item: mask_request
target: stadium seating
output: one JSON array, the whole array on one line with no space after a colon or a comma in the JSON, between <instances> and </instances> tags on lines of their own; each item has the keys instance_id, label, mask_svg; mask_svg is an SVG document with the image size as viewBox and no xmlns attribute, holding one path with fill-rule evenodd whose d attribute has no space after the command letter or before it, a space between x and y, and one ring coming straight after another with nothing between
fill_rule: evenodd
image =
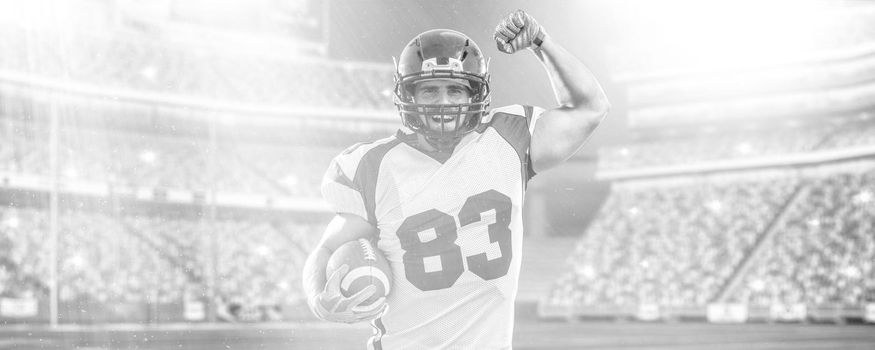
<instances>
[{"instance_id":1,"label":"stadium seating","mask_svg":"<svg viewBox=\"0 0 875 350\"><path fill-rule=\"evenodd\" d=\"M790 215L771 244L773 245L745 278L744 287L733 296L735 300L755 305L790 304L858 306L874 300L875 281L875 223L872 219L875 215L875 170L862 173L851 173L813 179L805 196L797 207L792 208Z\"/></svg>"},{"instance_id":2,"label":"stadium seating","mask_svg":"<svg viewBox=\"0 0 875 350\"><path fill-rule=\"evenodd\" d=\"M638 181L616 186L597 219L578 242L574 255L568 259L569 272L559 278L545 300L549 305L567 308L604 306L635 307L642 304L653 304L665 307L703 307L728 290L727 301L758 307L795 304L860 308L875 299L875 227L871 218L875 216L875 174L870 163L838 165L828 170L812 170L800 175L792 171L763 174L718 175L710 177ZM740 271L741 284L731 289L729 282ZM746 256L751 256L750 270L740 270ZM756 244L761 244L758 255L751 255ZM762 239L767 232L773 232L770 239ZM798 198L788 201L797 190Z\"/></svg>"},{"instance_id":3,"label":"stadium seating","mask_svg":"<svg viewBox=\"0 0 875 350\"><path fill-rule=\"evenodd\" d=\"M248 103L310 107L351 108L369 110L385 110L394 108L389 94L393 83L391 64L377 65L352 64L317 59L269 57L239 53L234 54L205 47L191 47L132 33L115 33L108 35L83 32L61 33L46 27L31 36L21 25L4 22L0 31L0 51L28 53L23 55L3 55L0 59L0 71L8 71L43 78L113 89L121 89Z\"/></svg>"},{"instance_id":4,"label":"stadium seating","mask_svg":"<svg viewBox=\"0 0 875 350\"><path fill-rule=\"evenodd\" d=\"M391 113L392 67L380 64L338 62L319 58L287 58L179 43L135 33L58 32L45 28L34 30L12 23L0 23L0 52L22 53L0 56L0 75L30 81L38 91L41 84L64 84L74 98L56 99L50 107L41 93L0 86L0 172L46 179L51 174L52 116L58 116L57 154L61 183L84 181L117 187L150 188L291 197L318 197L320 180L331 158L352 143L384 136L375 127L358 131L327 126L330 121L249 125L245 111L192 111L178 101L209 101L270 108ZM778 303L858 305L875 299L874 172L867 172L803 178L789 172L747 175L713 175L679 179L652 179L617 183L599 215L577 244L565 272L549 293L547 303L564 307L655 304L672 307L703 306L714 300L770 227L777 227L774 241L744 277L732 300L763 306ZM135 210L79 208L72 202L64 205L58 216L60 302L69 303L85 300L112 305L123 303L177 304L194 294L202 298L215 261L218 299L227 304L267 306L302 304L301 269L325 222L238 212L213 219L163 204L149 203ZM845 107L861 115L840 120L802 116L803 124L702 129L679 137L646 137L634 143L600 150L600 170L623 170L807 153L875 145L875 125L870 112ZM49 211L44 203L20 205L11 200L0 205L0 296L47 298L49 279ZM808 89L838 77L841 84L852 84L871 72L869 61L833 64L812 78L804 68L787 73L789 80L807 78ZM631 90L633 103L658 104L665 93L705 99L727 97L719 88L711 95L694 82L663 89L658 85ZM873 26L849 23L859 31L834 42L816 38L824 50L842 49L874 40ZM841 90L817 102L831 106L857 105L862 95ZM151 97L148 102L108 102L116 91ZM780 112L791 111L811 103L803 97L783 99ZM781 223L776 219L794 192L802 195ZM759 94L782 88L767 76ZM649 68L647 63L629 61L627 67ZM230 123L215 122L227 113L234 115ZM642 55L627 55L630 60L651 59ZM317 128L300 127L306 123L327 124Z\"/></svg>"},{"instance_id":5,"label":"stadium seating","mask_svg":"<svg viewBox=\"0 0 875 350\"><path fill-rule=\"evenodd\" d=\"M643 303L654 303L667 306L685 306L704 305L712 299L794 190L796 183L784 179L725 181L710 179L689 182L623 187L615 187L596 220L578 243L575 253L569 260L571 272L560 279L549 300L554 305L608 305L633 306Z\"/></svg>"},{"instance_id":6,"label":"stadium seating","mask_svg":"<svg viewBox=\"0 0 875 350\"><path fill-rule=\"evenodd\" d=\"M215 188L218 192L256 194L275 196L315 197L319 195L319 183L330 161L345 146L287 146L280 144L243 143L233 140L218 142L215 163L210 163L210 141L198 136L168 136L144 132L70 127L61 131L59 139L59 171L63 179L93 181L118 186L192 190L203 191ZM49 157L48 127L43 124L26 123L0 118L0 134L10 136L0 139L0 171L24 174L46 175L50 174ZM210 166L216 169L217 175L210 177Z\"/></svg>"},{"instance_id":7,"label":"stadium seating","mask_svg":"<svg viewBox=\"0 0 875 350\"><path fill-rule=\"evenodd\" d=\"M847 118L789 127L783 125L765 126L749 129L733 129L729 126L727 130L714 129L690 131L687 136L677 137L656 138L651 135L652 140L602 148L599 152L599 169L604 171L629 170L659 166L668 166L689 165L708 162L744 159L784 155L801 154L819 151L844 149L854 147L875 145L875 123L867 113L862 113L860 117Z\"/></svg>"},{"instance_id":8,"label":"stadium seating","mask_svg":"<svg viewBox=\"0 0 875 350\"><path fill-rule=\"evenodd\" d=\"M203 288L207 282L211 240L217 239L218 291L223 298L244 300L251 305L291 305L300 303L303 297L298 287L301 283L301 273L306 255L315 243L311 237L324 223L306 224L287 221L240 219L200 220L193 218L173 218L168 212L159 216L143 215L126 215L84 211L65 211L59 217L59 297L62 302L87 300L103 303L180 303L186 290ZM49 276L48 255L48 211L43 208L20 208L0 206L0 241L5 253L0 263L0 295L12 297L38 296L46 294Z\"/></svg>"},{"instance_id":9,"label":"stadium seating","mask_svg":"<svg viewBox=\"0 0 875 350\"><path fill-rule=\"evenodd\" d=\"M47 294L45 280L48 270L45 260L48 250L48 245L42 243L47 240L48 222L39 211L3 207L0 211L0 296L7 297L37 297Z\"/></svg>"}]
</instances>

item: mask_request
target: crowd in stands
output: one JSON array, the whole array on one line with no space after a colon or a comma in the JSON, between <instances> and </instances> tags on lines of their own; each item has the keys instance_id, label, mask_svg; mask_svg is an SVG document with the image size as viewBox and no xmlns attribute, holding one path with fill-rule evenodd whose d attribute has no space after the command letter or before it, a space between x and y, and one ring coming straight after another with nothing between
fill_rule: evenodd
<instances>
[{"instance_id":1,"label":"crowd in stands","mask_svg":"<svg viewBox=\"0 0 875 350\"><path fill-rule=\"evenodd\" d=\"M824 130L813 128L798 129L756 130L742 130L731 132L723 130L714 130L682 138L673 138L633 143L621 146L601 148L599 152L599 168L603 170L620 170L661 166L686 165L704 162L808 152L815 148L825 137Z\"/></svg>"},{"instance_id":2,"label":"crowd in stands","mask_svg":"<svg viewBox=\"0 0 875 350\"><path fill-rule=\"evenodd\" d=\"M162 217L137 216L121 218L129 231L150 242L167 259L184 268L190 282L202 284L207 282L211 260L211 240L216 239L217 256L218 291L225 298L246 300L249 304L266 305L284 305L298 303L303 298L298 287L301 283L300 275L305 258L313 242L299 235L312 235L315 230L312 226L291 222L281 224L267 221L221 219L214 222L203 220L177 219Z\"/></svg>"},{"instance_id":3,"label":"crowd in stands","mask_svg":"<svg viewBox=\"0 0 875 350\"><path fill-rule=\"evenodd\" d=\"M858 306L875 300L875 215L875 169L859 173L848 173L813 179L796 206L791 209L787 218L770 244L772 245L746 276L741 289L736 292L733 299L753 305L789 304Z\"/></svg>"},{"instance_id":4,"label":"crowd in stands","mask_svg":"<svg viewBox=\"0 0 875 350\"><path fill-rule=\"evenodd\" d=\"M861 122L852 123L841 129L841 132L830 134L817 149L836 149L849 148L861 146L870 146L875 145L875 119L871 112L862 116Z\"/></svg>"},{"instance_id":5,"label":"crowd in stands","mask_svg":"<svg viewBox=\"0 0 875 350\"><path fill-rule=\"evenodd\" d=\"M59 295L60 301L69 301L87 299L99 302L140 302L169 303L179 299L186 285L186 279L179 266L175 266L161 256L159 251L133 236L125 233L122 222L108 215L79 212L67 212L59 215ZM48 216L47 211L38 211L34 217L45 220Z\"/></svg>"},{"instance_id":6,"label":"crowd in stands","mask_svg":"<svg viewBox=\"0 0 875 350\"><path fill-rule=\"evenodd\" d=\"M796 182L781 178L736 180L710 178L677 182L615 186L597 218L579 242L573 255L569 258L570 272L560 278L547 301L553 305L599 306L603 305L632 306L648 303L670 306L703 306L713 298L795 190Z\"/></svg>"},{"instance_id":7,"label":"crowd in stands","mask_svg":"<svg viewBox=\"0 0 875 350\"><path fill-rule=\"evenodd\" d=\"M34 298L48 293L44 277L48 274L48 266L45 259L48 255L49 246L45 243L48 237L49 220L40 220L40 215L37 211L29 210L16 210L12 208L3 208L0 212L0 297L21 297Z\"/></svg>"},{"instance_id":8,"label":"crowd in stands","mask_svg":"<svg viewBox=\"0 0 875 350\"><path fill-rule=\"evenodd\" d=\"M824 90L842 86L849 86L866 83L875 77L875 56L869 55L850 60L819 62L803 65L792 65L763 68L755 70L716 72L710 74L663 79L630 84L627 91L628 102L630 106L639 107L695 102L728 100L736 98L759 97L777 93L800 92L808 90Z\"/></svg>"},{"instance_id":9,"label":"crowd in stands","mask_svg":"<svg viewBox=\"0 0 875 350\"><path fill-rule=\"evenodd\" d=\"M249 144L236 146L234 155L239 161L239 168L255 172L265 179L269 179L274 188L278 188L284 194L288 196L296 196L309 197L318 196L322 178L332 158L340 153L339 149L328 148L282 147L274 145L257 145Z\"/></svg>"},{"instance_id":10,"label":"crowd in stands","mask_svg":"<svg viewBox=\"0 0 875 350\"><path fill-rule=\"evenodd\" d=\"M147 36L128 33L103 34L80 32L62 32L49 28L26 30L22 25L11 23L0 23L0 52L13 53L0 56L0 71L12 72L63 83L78 83L106 89L120 89L252 104L282 105L291 108L322 107L373 110L393 109L390 91L392 84L392 66L341 62L315 58L299 58L269 57L242 52L238 53L170 42Z\"/></svg>"},{"instance_id":11,"label":"crowd in stands","mask_svg":"<svg viewBox=\"0 0 875 350\"><path fill-rule=\"evenodd\" d=\"M147 132L69 127L60 129L58 153L59 174L63 181L90 181L118 187L174 189L207 192L255 194L278 197L318 197L321 179L330 162L345 146L334 145L312 146L249 142L232 139L219 140L214 144L202 136L171 136ZM49 131L46 124L19 122L0 118L0 170L18 174L47 176L51 173Z\"/></svg>"},{"instance_id":12,"label":"crowd in stands","mask_svg":"<svg viewBox=\"0 0 875 350\"><path fill-rule=\"evenodd\" d=\"M732 299L756 305L789 303L855 305L875 299L875 171L802 179L784 174L753 178L731 176L616 184L601 211L568 258L569 270L556 283L546 302L561 306L635 306L646 302L666 306L705 306L719 293L768 228L778 224L772 246L753 267ZM322 224L306 224L289 220L227 219L206 220L166 215L139 215L63 209L58 219L59 301L89 300L102 303L180 303L191 290L202 290L209 279L211 263L216 262L218 298L229 304L282 305L300 303L301 268ZM133 125L156 117L136 115L143 112L119 106L67 113L57 132L57 153L53 152L48 105L27 101L27 108L10 108L10 99L0 93L0 172L47 177L51 174L51 158L56 157L61 181L84 181L119 186L317 198L321 179L329 161L356 137L305 130L290 131L286 140L215 136L201 130L179 130L169 133L129 125L77 124L76 113L125 115ZM389 65L353 64L322 59L275 57L175 44L136 34L61 33L43 30L31 31L17 24L0 23L0 52L18 54L0 55L0 72L101 89L256 105L379 111L391 110L392 69ZM792 127L703 131L692 136L658 138L599 150L600 170L621 170L786 155L875 145L875 120L870 117L843 123L828 122ZM46 298L49 278L49 219L46 207L0 206L0 296ZM871 24L833 47L846 47L874 37ZM849 80L871 69L869 62L834 69ZM665 89L639 90L632 98L653 102ZM782 223L775 219L797 190L801 196ZM866 99L870 94L854 91L832 95L838 101ZM782 101L792 110L807 101L793 98ZM300 140L320 138L334 140L315 146ZM699 85L678 86L680 92L697 92Z\"/></svg>"},{"instance_id":13,"label":"crowd in stands","mask_svg":"<svg viewBox=\"0 0 875 350\"><path fill-rule=\"evenodd\" d=\"M875 195L875 171L871 162L863 162L811 168L800 173L793 171L752 172L733 175L692 176L681 178L641 180L617 184L594 222L582 236L573 255L568 259L569 271L559 279L545 301L550 305L564 307L636 307L643 304L653 304L665 307L702 307L719 300L742 303L754 307L801 304L811 307L820 306L858 308L875 300Z\"/></svg>"},{"instance_id":14,"label":"crowd in stands","mask_svg":"<svg viewBox=\"0 0 875 350\"><path fill-rule=\"evenodd\" d=\"M875 146L875 122L867 111L859 117L849 118L854 120L830 120L791 127L787 126L761 126L755 129L721 128L706 129L689 132L684 136L670 137L654 137L650 140L631 143L619 146L604 147L599 150L599 169L604 171L625 170L653 167L694 165L708 162L803 154L812 152L844 149L862 146Z\"/></svg>"},{"instance_id":15,"label":"crowd in stands","mask_svg":"<svg viewBox=\"0 0 875 350\"><path fill-rule=\"evenodd\" d=\"M211 265L212 240L216 239L217 293L224 300L240 300L247 305L277 306L299 304L303 298L299 288L304 261L314 242L315 225L288 220L278 221L246 219L211 219L175 218L169 212L164 215L129 215L64 209L59 216L58 236L59 298L61 302L88 301L103 303L149 303L164 304L181 303L189 291L198 290L203 298ZM4 205L0 211L0 249L3 253L0 262L0 297L43 297L48 293L50 256L49 211L45 208L24 208Z\"/></svg>"}]
</instances>

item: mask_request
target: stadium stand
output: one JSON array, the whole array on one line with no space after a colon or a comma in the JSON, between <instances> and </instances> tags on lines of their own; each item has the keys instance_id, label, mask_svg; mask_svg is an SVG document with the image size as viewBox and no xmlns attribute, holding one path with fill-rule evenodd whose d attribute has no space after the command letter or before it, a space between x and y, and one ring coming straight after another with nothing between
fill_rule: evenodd
<instances>
[{"instance_id":1,"label":"stadium stand","mask_svg":"<svg viewBox=\"0 0 875 350\"><path fill-rule=\"evenodd\" d=\"M875 214L875 171L871 170L862 172L838 174L812 179L799 206L792 208L790 215L772 242L773 248L768 250L744 280L743 288L735 294L733 299L754 305L789 304L859 306L871 301L875 290L875 239L873 221Z\"/></svg>"},{"instance_id":2,"label":"stadium stand","mask_svg":"<svg viewBox=\"0 0 875 350\"><path fill-rule=\"evenodd\" d=\"M849 60L819 62L807 65L789 65L740 71L723 72L664 80L646 81L630 86L628 92L629 105L639 107L690 102L715 101L755 95L766 96L794 91L816 90L865 83L875 77L875 56L869 54Z\"/></svg>"},{"instance_id":3,"label":"stadium stand","mask_svg":"<svg viewBox=\"0 0 875 350\"><path fill-rule=\"evenodd\" d=\"M392 75L392 65L357 64L310 58L273 58L262 55L249 55L244 52L234 54L203 47L193 48L133 33L106 35L79 32L63 33L47 30L34 33L26 31L21 24L0 23L0 49L4 52L20 52L24 55L4 55L0 60L0 71L14 72L44 79L85 84L110 89L123 89L159 93L171 96L184 96L249 103L289 105L299 107L352 108L370 110L385 110L393 108L390 94Z\"/></svg>"},{"instance_id":4,"label":"stadium stand","mask_svg":"<svg viewBox=\"0 0 875 350\"><path fill-rule=\"evenodd\" d=\"M667 306L688 306L705 305L717 294L725 281L753 246L757 239L795 190L796 183L790 179L728 179L710 178L684 182L680 181L615 186L600 215L577 245L575 252L568 260L572 271L560 278L548 299L548 303L556 305L604 305L633 306L643 303L654 303Z\"/></svg>"},{"instance_id":5,"label":"stadium stand","mask_svg":"<svg viewBox=\"0 0 875 350\"><path fill-rule=\"evenodd\" d=\"M664 308L702 310L710 304L724 301L767 309L777 306L802 305L810 309L860 310L875 299L875 228L871 219L875 214L875 174L871 160L826 165L799 170L746 171L735 174L696 175L624 182L615 185L598 218L577 243L574 255L567 260L571 271L557 279L550 293L542 301L545 305L586 315L598 314L599 308L610 307L614 314L649 304ZM736 288L730 283L737 278L740 282Z\"/></svg>"},{"instance_id":6,"label":"stadium stand","mask_svg":"<svg viewBox=\"0 0 875 350\"><path fill-rule=\"evenodd\" d=\"M216 238L220 296L229 300L245 300L247 304L277 306L299 304L303 297L298 290L305 256L315 242L309 238L323 223L307 224L290 221L254 221L250 219L222 219L214 221L192 218L173 218L167 213L159 215L127 215L69 209L59 216L60 298L62 302L133 303L180 304L186 291L203 289L211 249L209 243L213 234ZM7 297L45 296L48 283L48 211L44 208L20 208L5 206L0 208L2 249L7 252L0 264L0 275L4 282L0 295Z\"/></svg>"},{"instance_id":7,"label":"stadium stand","mask_svg":"<svg viewBox=\"0 0 875 350\"><path fill-rule=\"evenodd\" d=\"M829 150L836 150L854 147L875 145L874 129L875 125L869 112L862 112L853 116L832 118L817 122L802 123L792 126L763 124L748 128L715 128L686 130L684 135L672 137L654 137L650 140L603 148L599 150L599 169L604 170L622 170L660 166L687 165L700 163L808 153Z\"/></svg>"},{"instance_id":8,"label":"stadium stand","mask_svg":"<svg viewBox=\"0 0 875 350\"><path fill-rule=\"evenodd\" d=\"M130 131L114 129L71 126L61 130L59 138L59 161L60 173L65 178L105 183L115 186L181 189L204 191L214 188L219 192L242 193L298 197L314 197L319 195L319 183L330 160L343 149L340 145L307 146L249 142L232 139L222 140L213 145L204 136L158 134L147 131ZM0 117L0 134L4 135L0 152L0 171L24 174L48 175L50 171L49 162L49 126L40 122L23 122L10 118ZM209 154L215 154L215 163L211 163ZM209 176L211 167L216 171L215 176ZM213 153L211 147L217 147Z\"/></svg>"},{"instance_id":9,"label":"stadium stand","mask_svg":"<svg viewBox=\"0 0 875 350\"><path fill-rule=\"evenodd\" d=\"M308 115L313 110L337 109L345 116L393 110L390 94L392 67L386 64L337 62L317 57L286 58L264 53L251 54L169 41L132 31L101 33L74 31L60 33L50 26L33 29L28 23L4 22L0 24L0 51L20 53L0 58L0 297L40 300L40 317L46 318L50 290L51 210L45 199L52 193L62 198L57 218L60 318L65 322L153 322L159 319L182 320L181 306L193 300L206 301L214 261L219 319L230 321L278 320L287 306L300 307L303 296L300 291L302 266L328 216L317 208L307 208L304 215L287 208L272 208L275 199L306 205L319 196L319 185L330 160L351 143L385 137L391 132L385 123ZM227 110L186 104L197 99L234 104ZM163 190L181 190L191 195L187 201L169 203ZM207 194L229 195L220 210L203 198ZM243 202L235 194L267 196L269 201ZM83 184L109 190L83 194L77 191ZM80 207L76 195L102 204ZM56 189L51 188L53 175L59 176ZM218 210L225 214L211 217L207 213ZM9 178L29 180L10 184ZM115 93L131 93L120 99ZM300 312L289 317L306 317Z\"/></svg>"},{"instance_id":10,"label":"stadium stand","mask_svg":"<svg viewBox=\"0 0 875 350\"><path fill-rule=\"evenodd\" d=\"M3 207L0 213L0 250L0 289L0 296L7 297L36 297L45 295L47 287L44 282L47 268L44 258L47 254L48 246L44 244L46 236L48 221L40 219L38 211Z\"/></svg>"},{"instance_id":11,"label":"stadium stand","mask_svg":"<svg viewBox=\"0 0 875 350\"><path fill-rule=\"evenodd\" d=\"M203 112L178 105L181 98L306 109L340 109L347 113L392 111L389 89L392 69L389 65L339 62L318 58L287 58L174 43L134 32L104 34L28 29L17 23L0 23L0 52L23 53L0 56L0 173L47 178L51 175L52 143L56 141L61 186L82 180L116 188L179 189L198 192L241 193L302 199L319 196L319 183L330 159L353 141L374 140L386 130L343 120L293 123L252 125L244 122L252 115L237 111ZM788 169L617 182L596 220L575 244L564 273L548 291L545 303L562 308L655 304L672 307L702 307L715 300L735 277L743 281L730 300L765 306L777 303L859 305L875 300L874 173L869 171L809 177ZM244 320L262 319L255 313L230 309L302 305L300 270L324 223L320 219L302 220L274 211L270 220L250 213L208 218L205 203L189 203L184 210L158 200L138 204L154 211L130 212L64 206L58 215L60 302L71 305L86 301L113 307L119 304L179 305L190 299L203 299L213 260L217 275L217 299ZM798 67L760 74L757 93L782 94L782 82L799 80L809 94L783 95L770 113L791 114L808 105L855 112L852 117L815 116L795 127L762 125L687 133L682 137L647 137L635 143L600 150L600 170L622 170L809 153L875 145L875 126L867 93L856 86L872 79L872 61L869 54L846 61L822 63L812 75ZM11 200L0 207L0 297L48 299L50 209L44 205L22 206ZM733 84L715 85L723 76L716 74L705 79L630 87L630 100L639 106L664 103L665 94L718 101L703 111L722 106L720 99L752 96L736 95ZM525 248L532 268L523 273L522 299L534 299L546 289L537 283L556 273L554 259L534 259L569 243L547 239ZM815 38L821 50L843 49L873 42L872 11L848 23L852 36ZM36 96L42 83L81 92L96 87L100 95L62 99L52 107ZM115 90L157 96L152 102L112 101ZM6 80L29 84L37 93L7 93ZM42 191L3 186L0 193L21 191L34 198L47 195ZM631 68L658 69L663 62L620 62ZM693 108L680 109L689 119L711 120ZM824 88L835 90L814 102L807 98ZM756 105L727 112L752 116ZM50 119L54 112L60 120L54 138ZM737 277L740 267L753 261L752 269ZM759 256L752 256L761 245L772 245ZM774 230L774 241L762 241L767 231ZM631 61L647 56L627 55Z\"/></svg>"}]
</instances>

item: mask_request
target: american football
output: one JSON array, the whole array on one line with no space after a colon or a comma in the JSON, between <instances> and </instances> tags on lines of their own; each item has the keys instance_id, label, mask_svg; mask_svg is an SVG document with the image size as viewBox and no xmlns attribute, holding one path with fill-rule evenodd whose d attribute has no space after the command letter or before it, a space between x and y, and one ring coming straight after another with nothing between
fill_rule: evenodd
<instances>
[{"instance_id":1,"label":"american football","mask_svg":"<svg viewBox=\"0 0 875 350\"><path fill-rule=\"evenodd\" d=\"M346 298L355 294L369 285L373 285L377 288L374 294L354 310L359 311L368 311L380 306L391 291L391 270L385 257L369 240L361 238L344 244L335 251L330 258L326 268L326 275L329 276L340 267L345 264L349 266L349 270L341 281L341 291Z\"/></svg>"}]
</instances>

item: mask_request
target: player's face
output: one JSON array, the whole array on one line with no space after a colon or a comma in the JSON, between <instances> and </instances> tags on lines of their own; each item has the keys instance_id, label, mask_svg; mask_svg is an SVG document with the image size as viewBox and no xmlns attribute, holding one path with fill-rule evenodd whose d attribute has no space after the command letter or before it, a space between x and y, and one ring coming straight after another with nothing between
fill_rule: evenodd
<instances>
[{"instance_id":1,"label":"player's face","mask_svg":"<svg viewBox=\"0 0 875 350\"><path fill-rule=\"evenodd\" d=\"M432 104L455 105L470 103L471 97L471 93L467 86L452 80L431 80L422 82L416 84L414 88L414 99L417 104ZM436 131L441 131L443 121L443 130L448 131L453 131L467 119L467 114L459 113L467 110L466 106L454 108L450 106L447 114L439 115L420 116L421 121L430 128ZM437 112L442 111L438 108L424 108L423 112Z\"/></svg>"}]
</instances>

